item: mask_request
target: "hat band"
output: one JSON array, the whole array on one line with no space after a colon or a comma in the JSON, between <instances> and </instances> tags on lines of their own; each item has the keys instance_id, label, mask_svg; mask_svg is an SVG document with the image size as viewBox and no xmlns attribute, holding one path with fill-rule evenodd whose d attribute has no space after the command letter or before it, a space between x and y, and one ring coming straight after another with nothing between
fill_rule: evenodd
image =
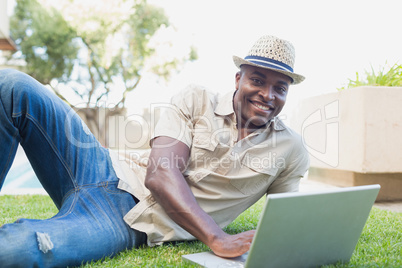
<instances>
[{"instance_id":1,"label":"hat band","mask_svg":"<svg viewBox=\"0 0 402 268\"><path fill-rule=\"evenodd\" d=\"M255 64L276 69L284 70L285 71L292 72L293 74L293 68L292 68L288 65L278 61L271 59L263 57L257 56L246 56L245 59L246 60Z\"/></svg>"}]
</instances>

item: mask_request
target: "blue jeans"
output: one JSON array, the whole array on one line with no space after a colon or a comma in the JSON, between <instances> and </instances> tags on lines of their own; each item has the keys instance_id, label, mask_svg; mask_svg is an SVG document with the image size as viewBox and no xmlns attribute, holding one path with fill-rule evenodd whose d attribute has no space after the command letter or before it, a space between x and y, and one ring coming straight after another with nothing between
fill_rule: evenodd
<instances>
[{"instance_id":1,"label":"blue jeans","mask_svg":"<svg viewBox=\"0 0 402 268\"><path fill-rule=\"evenodd\" d=\"M21 219L13 223L3 225L0 229L0 267L62 267L79 265L88 261L101 259L108 256L112 256L123 250L133 248L146 242L146 234L131 229L122 218L136 204L132 195L117 188L118 181L109 156L108 150L102 147L70 107L51 92L29 76L14 70L1 70L0 75L0 189L12 163L19 143L23 148L37 176L59 210L58 214L49 219L43 220Z\"/></svg>"}]
</instances>

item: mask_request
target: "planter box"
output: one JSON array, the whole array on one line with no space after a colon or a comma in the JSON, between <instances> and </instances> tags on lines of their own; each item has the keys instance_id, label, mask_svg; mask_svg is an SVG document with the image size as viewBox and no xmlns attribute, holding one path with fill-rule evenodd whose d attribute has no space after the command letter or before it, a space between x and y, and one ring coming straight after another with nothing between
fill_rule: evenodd
<instances>
[{"instance_id":1,"label":"planter box","mask_svg":"<svg viewBox=\"0 0 402 268\"><path fill-rule=\"evenodd\" d=\"M305 145L311 155L311 167L307 178L341 186L352 186L378 183L382 186L377 201L402 200L402 87L359 87L338 92L314 97L301 102L291 122L292 127L302 135Z\"/></svg>"}]
</instances>

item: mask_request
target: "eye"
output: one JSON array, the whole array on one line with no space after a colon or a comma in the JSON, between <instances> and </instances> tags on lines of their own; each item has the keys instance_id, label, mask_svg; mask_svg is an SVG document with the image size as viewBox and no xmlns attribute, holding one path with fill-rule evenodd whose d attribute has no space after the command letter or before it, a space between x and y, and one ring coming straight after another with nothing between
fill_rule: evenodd
<instances>
[{"instance_id":1,"label":"eye","mask_svg":"<svg viewBox=\"0 0 402 268\"><path fill-rule=\"evenodd\" d=\"M263 85L263 81L259 80L261 79L255 78L251 78L251 79L253 83L253 84L258 85Z\"/></svg>"},{"instance_id":2,"label":"eye","mask_svg":"<svg viewBox=\"0 0 402 268\"><path fill-rule=\"evenodd\" d=\"M282 86L278 86L277 88L276 86L276 89L278 92L285 93L287 92L287 88Z\"/></svg>"}]
</instances>

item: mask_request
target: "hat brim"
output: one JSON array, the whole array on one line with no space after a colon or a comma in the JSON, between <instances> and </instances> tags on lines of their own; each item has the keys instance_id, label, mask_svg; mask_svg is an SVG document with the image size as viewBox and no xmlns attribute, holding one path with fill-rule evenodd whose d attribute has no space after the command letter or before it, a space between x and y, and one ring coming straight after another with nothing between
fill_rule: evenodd
<instances>
[{"instance_id":1,"label":"hat brim","mask_svg":"<svg viewBox=\"0 0 402 268\"><path fill-rule=\"evenodd\" d=\"M304 76L291 72L274 68L269 67L257 64L246 60L242 58L237 56L233 56L233 60L236 66L240 69L241 65L249 65L262 68L265 69L267 69L281 73L288 76L292 79L292 83L290 84L298 84L302 82L305 78Z\"/></svg>"}]
</instances>

